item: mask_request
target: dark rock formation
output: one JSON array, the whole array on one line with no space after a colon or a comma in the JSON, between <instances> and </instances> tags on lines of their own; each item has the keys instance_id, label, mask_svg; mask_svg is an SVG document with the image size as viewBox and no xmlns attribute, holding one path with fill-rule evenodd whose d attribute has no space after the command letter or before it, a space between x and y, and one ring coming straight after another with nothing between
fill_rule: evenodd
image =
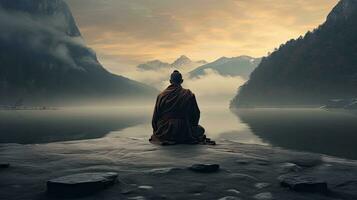
<instances>
[{"instance_id":1,"label":"dark rock formation","mask_svg":"<svg viewBox=\"0 0 357 200\"><path fill-rule=\"evenodd\" d=\"M295 191L300 192L302 192L323 193L324 194L328 192L328 187L326 182L312 177L303 176L295 175L287 174L289 175L283 175L278 178L278 179L283 187L287 187Z\"/></svg>"},{"instance_id":2,"label":"dark rock formation","mask_svg":"<svg viewBox=\"0 0 357 200\"><path fill-rule=\"evenodd\" d=\"M195 164L188 168L191 170L195 172L204 173L212 173L217 172L220 168L221 167L217 164Z\"/></svg>"},{"instance_id":3,"label":"dark rock formation","mask_svg":"<svg viewBox=\"0 0 357 200\"><path fill-rule=\"evenodd\" d=\"M72 197L84 196L92 194L102 190L116 183L117 181L118 174L113 172L108 173L88 173L76 174L62 177L50 180L47 183L47 191L49 195L57 196Z\"/></svg>"}]
</instances>

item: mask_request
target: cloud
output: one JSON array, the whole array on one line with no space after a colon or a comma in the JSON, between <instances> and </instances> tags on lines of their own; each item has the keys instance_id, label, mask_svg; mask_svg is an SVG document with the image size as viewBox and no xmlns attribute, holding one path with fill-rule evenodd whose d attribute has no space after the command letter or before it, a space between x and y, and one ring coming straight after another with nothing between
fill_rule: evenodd
<instances>
[{"instance_id":1,"label":"cloud","mask_svg":"<svg viewBox=\"0 0 357 200\"><path fill-rule=\"evenodd\" d=\"M189 74L183 74L184 82L182 86L189 89L195 93L197 98L200 102L209 103L220 103L224 102L228 104L229 101L233 98L237 91L240 86L246 82L246 80L239 76L222 76L217 72L210 69L206 69L204 74L196 78L189 78ZM155 87L160 90L164 90L169 84L169 79L172 69L161 69L154 71L143 71L139 70L129 71L123 74L126 76L142 82Z\"/></svg>"},{"instance_id":2,"label":"cloud","mask_svg":"<svg viewBox=\"0 0 357 200\"><path fill-rule=\"evenodd\" d=\"M0 7L0 25L4 31L0 31L0 43L7 48L7 52L12 51L16 52L16 54L22 54L23 59L27 58L29 55L47 57L51 57L64 64L66 66L82 70L84 69L76 64L75 59L70 51L70 47L77 46L75 47L86 48L83 41L80 36L75 37L67 34L68 26L67 18L63 14L58 14L53 16L39 17L23 12L9 11L5 10ZM2 53L6 56L6 51Z\"/></svg>"},{"instance_id":3,"label":"cloud","mask_svg":"<svg viewBox=\"0 0 357 200\"><path fill-rule=\"evenodd\" d=\"M191 79L187 79L184 83L184 87L186 87L193 91L196 95L198 99L204 102L209 102L211 103L216 102L220 103L224 102L228 103L232 99L236 93L239 87L246 82L242 77L238 76L232 77L234 76L221 76L218 72L208 69L210 70L205 70L205 74L197 78Z\"/></svg>"},{"instance_id":4,"label":"cloud","mask_svg":"<svg viewBox=\"0 0 357 200\"><path fill-rule=\"evenodd\" d=\"M158 59L170 61L182 54L190 55L195 60L205 59L212 60L222 56L232 57L244 54L254 56L263 56L289 39L297 37L314 28L323 22L327 14L338 0L327 1L323 0L296 0L292 1L280 0L130 0L67 0L73 10L83 34L90 46L97 51L102 62L114 72L120 73L126 67L132 67L147 60Z\"/></svg>"}]
</instances>

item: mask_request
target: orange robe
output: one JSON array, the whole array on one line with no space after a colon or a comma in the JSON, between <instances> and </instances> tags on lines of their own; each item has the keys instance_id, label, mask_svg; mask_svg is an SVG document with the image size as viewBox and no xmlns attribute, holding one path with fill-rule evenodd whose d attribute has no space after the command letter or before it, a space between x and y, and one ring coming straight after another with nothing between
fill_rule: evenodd
<instances>
[{"instance_id":1,"label":"orange robe","mask_svg":"<svg viewBox=\"0 0 357 200\"><path fill-rule=\"evenodd\" d=\"M160 95L158 95L152 120L153 134L150 141L154 143L165 144L187 144L198 143L205 140L204 130L200 125L199 127L200 111L195 96L190 90L184 89L178 85L171 85L163 91Z\"/></svg>"}]
</instances>

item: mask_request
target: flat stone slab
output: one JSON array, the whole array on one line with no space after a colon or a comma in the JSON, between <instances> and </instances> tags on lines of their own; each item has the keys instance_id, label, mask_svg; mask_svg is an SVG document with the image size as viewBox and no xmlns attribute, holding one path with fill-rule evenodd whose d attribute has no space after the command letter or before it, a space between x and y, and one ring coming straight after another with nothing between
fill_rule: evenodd
<instances>
[{"instance_id":1,"label":"flat stone slab","mask_svg":"<svg viewBox=\"0 0 357 200\"><path fill-rule=\"evenodd\" d=\"M81 196L85 196L94 193L98 192L110 186L115 184L117 181L118 174L114 172L106 172L102 173L84 173L71 175L58 178L47 181L47 190L48 194L58 196L74 197Z\"/></svg>"},{"instance_id":2,"label":"flat stone slab","mask_svg":"<svg viewBox=\"0 0 357 200\"><path fill-rule=\"evenodd\" d=\"M202 173L212 173L217 172L220 168L221 167L217 164L195 164L188 168L192 171Z\"/></svg>"},{"instance_id":3,"label":"flat stone slab","mask_svg":"<svg viewBox=\"0 0 357 200\"><path fill-rule=\"evenodd\" d=\"M303 176L295 175L283 175L278 178L278 179L283 187L287 187L295 191L300 192L324 193L326 193L330 190L328 190L328 186L326 182L312 177Z\"/></svg>"}]
</instances>

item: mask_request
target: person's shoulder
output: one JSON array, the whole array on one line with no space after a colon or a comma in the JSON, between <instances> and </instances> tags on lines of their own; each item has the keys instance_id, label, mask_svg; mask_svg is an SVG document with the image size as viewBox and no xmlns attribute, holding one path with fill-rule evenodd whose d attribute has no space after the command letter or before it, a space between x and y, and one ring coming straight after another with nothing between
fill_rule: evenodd
<instances>
[{"instance_id":1,"label":"person's shoulder","mask_svg":"<svg viewBox=\"0 0 357 200\"><path fill-rule=\"evenodd\" d=\"M195 94L189 89L183 89L185 93L191 96L195 96Z\"/></svg>"}]
</instances>

